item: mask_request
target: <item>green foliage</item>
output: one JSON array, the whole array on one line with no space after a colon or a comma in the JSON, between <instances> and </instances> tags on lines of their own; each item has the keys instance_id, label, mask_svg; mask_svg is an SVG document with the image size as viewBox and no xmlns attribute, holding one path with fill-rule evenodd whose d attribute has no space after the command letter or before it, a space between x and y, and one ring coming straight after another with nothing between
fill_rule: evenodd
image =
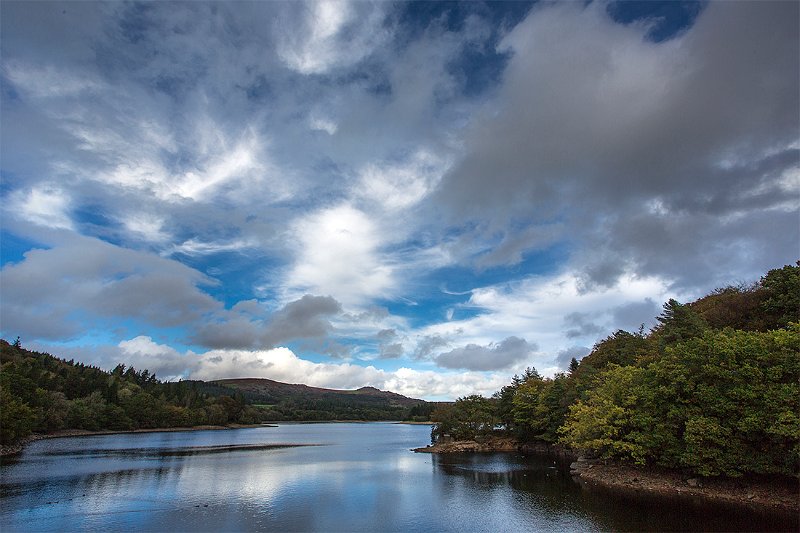
<instances>
[{"instance_id":1,"label":"green foliage","mask_svg":"<svg viewBox=\"0 0 800 533\"><path fill-rule=\"evenodd\" d=\"M186 426L205 424L225 424L233 422L260 422L259 412L253 409L246 410L242 395L226 387L212 387L212 394L202 382L161 383L147 370L140 371L120 364L110 373L72 361L64 361L50 355L24 350L19 343L12 344L0 339L0 442L11 445L33 432L49 432L61 429L110 430Z\"/></svg>"},{"instance_id":2,"label":"green foliage","mask_svg":"<svg viewBox=\"0 0 800 533\"><path fill-rule=\"evenodd\" d=\"M758 284L726 287L687 305L670 299L659 318L659 325L649 334L619 331L596 344L591 354L571 364L568 374L546 379L539 376L513 381L495 395L501 420L512 419L507 428L523 438L559 442L603 456L682 469L702 476L757 474L797 475L800 468L800 290L800 263L770 271Z\"/></svg>"},{"instance_id":3,"label":"green foliage","mask_svg":"<svg viewBox=\"0 0 800 533\"><path fill-rule=\"evenodd\" d=\"M334 391L325 391L307 395L293 393L273 399L251 394L221 384L198 381L161 382L147 369L140 371L120 363L110 372L72 361L64 361L50 355L26 350L18 343L12 344L0 339L0 387L2 391L0 419L0 440L5 444L15 443L32 432L52 432L60 429L117 430L239 423L249 424L272 420L396 420L411 419L427 421L435 405L398 396L367 389L348 394Z\"/></svg>"},{"instance_id":4,"label":"green foliage","mask_svg":"<svg viewBox=\"0 0 800 533\"><path fill-rule=\"evenodd\" d=\"M640 404L640 395L643 369L631 366L620 366L612 363L608 365L598 386L590 392L586 401L579 400L569 408L569 417L559 431L562 436L561 441L575 448L592 450L604 457L619 457L631 459L638 463L643 463L647 456L647 450L638 441L638 436L648 428L642 426L637 410Z\"/></svg>"},{"instance_id":5,"label":"green foliage","mask_svg":"<svg viewBox=\"0 0 800 533\"><path fill-rule=\"evenodd\" d=\"M468 440L479 439L492 434L499 421L496 415L494 401L478 395L472 395L460 398L453 404L442 405L433 412L431 418L435 423L432 429L431 438L434 443L443 438L451 438L457 440Z\"/></svg>"},{"instance_id":6,"label":"green foliage","mask_svg":"<svg viewBox=\"0 0 800 533\"><path fill-rule=\"evenodd\" d=\"M654 462L665 466L687 468L698 474L738 476L748 472L764 474L791 474L797 471L800 436L800 327L796 323L788 329L765 332L750 332L730 330L708 331L700 337L667 347L663 356L644 367L610 365L586 400L570 407L569 417L560 431L564 443L578 448L595 450L604 456L631 459L639 463Z\"/></svg>"},{"instance_id":7,"label":"green foliage","mask_svg":"<svg viewBox=\"0 0 800 533\"><path fill-rule=\"evenodd\" d=\"M0 385L0 430L0 444L5 445L12 444L29 435L34 427L36 420L34 411L24 402L10 391L8 386Z\"/></svg>"},{"instance_id":8,"label":"green foliage","mask_svg":"<svg viewBox=\"0 0 800 533\"><path fill-rule=\"evenodd\" d=\"M800 260L795 266L787 265L780 269L772 269L761 279L761 284L767 294L762 306L763 309L772 321L773 327L787 327L791 322L800 322Z\"/></svg>"},{"instance_id":9,"label":"green foliage","mask_svg":"<svg viewBox=\"0 0 800 533\"><path fill-rule=\"evenodd\" d=\"M675 299L671 299L663 305L663 313L656 318L661 323L657 330L662 347L668 344L684 341L699 336L707 329L707 325L697 312L693 310L690 306L679 303Z\"/></svg>"}]
</instances>

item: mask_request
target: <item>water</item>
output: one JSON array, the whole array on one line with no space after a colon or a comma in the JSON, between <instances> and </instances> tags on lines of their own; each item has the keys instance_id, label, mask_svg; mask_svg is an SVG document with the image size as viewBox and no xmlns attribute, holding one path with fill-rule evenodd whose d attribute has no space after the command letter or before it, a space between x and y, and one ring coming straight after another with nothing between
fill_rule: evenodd
<instances>
[{"instance_id":1,"label":"water","mask_svg":"<svg viewBox=\"0 0 800 533\"><path fill-rule=\"evenodd\" d=\"M587 487L571 479L566 465L549 456L523 458L515 454L471 454L439 456L412 453L408 449L428 443L430 427L384 423L362 424L296 424L225 431L144 433L44 440L32 443L18 459L6 461L0 469L0 531L122 531L452 531L755 530L796 528L789 517L762 516L689 500L646 499ZM303 444L316 446L283 447L279 444Z\"/></svg>"}]
</instances>

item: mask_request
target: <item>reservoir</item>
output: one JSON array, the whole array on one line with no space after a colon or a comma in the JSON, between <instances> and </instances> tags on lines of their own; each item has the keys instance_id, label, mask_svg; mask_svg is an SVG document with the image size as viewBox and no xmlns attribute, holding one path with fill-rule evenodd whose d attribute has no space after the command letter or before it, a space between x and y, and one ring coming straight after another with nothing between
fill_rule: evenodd
<instances>
[{"instance_id":1,"label":"reservoir","mask_svg":"<svg viewBox=\"0 0 800 533\"><path fill-rule=\"evenodd\" d=\"M226 430L125 434L40 440L29 445L20 456L4 460L0 472L0 530L4 532L29 531L424 531L585 531L790 530L798 527L793 518L768 515L687 499L651 498L586 486L570 477L567 464L552 456L523 457L514 453L444 455L416 454L408 450L429 443L430 426L387 423L322 423Z\"/></svg>"}]
</instances>

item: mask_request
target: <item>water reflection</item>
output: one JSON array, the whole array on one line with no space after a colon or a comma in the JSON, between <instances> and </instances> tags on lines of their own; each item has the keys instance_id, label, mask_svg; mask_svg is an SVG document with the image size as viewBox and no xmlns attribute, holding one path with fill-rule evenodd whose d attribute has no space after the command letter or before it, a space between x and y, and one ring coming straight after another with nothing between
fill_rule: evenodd
<instances>
[{"instance_id":1,"label":"water reflection","mask_svg":"<svg viewBox=\"0 0 800 533\"><path fill-rule=\"evenodd\" d=\"M752 516L719 522L719 511L683 502L665 504L606 492L574 482L569 475L567 465L557 458L523 457L513 454L483 454L436 456L412 453L408 450L428 441L429 427L385 424L317 424L211 432L117 435L87 438L59 439L34 443L18 460L0 466L0 531L66 531L153 530L232 531L493 531L729 529L762 529Z\"/></svg>"}]
</instances>

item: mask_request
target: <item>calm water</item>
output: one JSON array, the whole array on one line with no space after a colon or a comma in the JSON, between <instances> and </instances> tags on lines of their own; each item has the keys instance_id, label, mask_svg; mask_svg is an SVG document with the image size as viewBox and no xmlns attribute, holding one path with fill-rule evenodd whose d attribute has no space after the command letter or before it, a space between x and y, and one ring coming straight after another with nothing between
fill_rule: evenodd
<instances>
[{"instance_id":1,"label":"calm water","mask_svg":"<svg viewBox=\"0 0 800 533\"><path fill-rule=\"evenodd\" d=\"M650 501L585 487L571 479L565 465L546 457L525 458L512 454L433 456L408 451L429 441L429 427L382 423L363 424L288 424L273 428L117 435L44 440L31 444L20 457L1 466L0 531L131 530L162 531L460 531L735 530L793 529L797 525L772 517L744 514L729 508L711 507L690 500ZM271 447L275 444L315 444L320 446Z\"/></svg>"}]
</instances>

